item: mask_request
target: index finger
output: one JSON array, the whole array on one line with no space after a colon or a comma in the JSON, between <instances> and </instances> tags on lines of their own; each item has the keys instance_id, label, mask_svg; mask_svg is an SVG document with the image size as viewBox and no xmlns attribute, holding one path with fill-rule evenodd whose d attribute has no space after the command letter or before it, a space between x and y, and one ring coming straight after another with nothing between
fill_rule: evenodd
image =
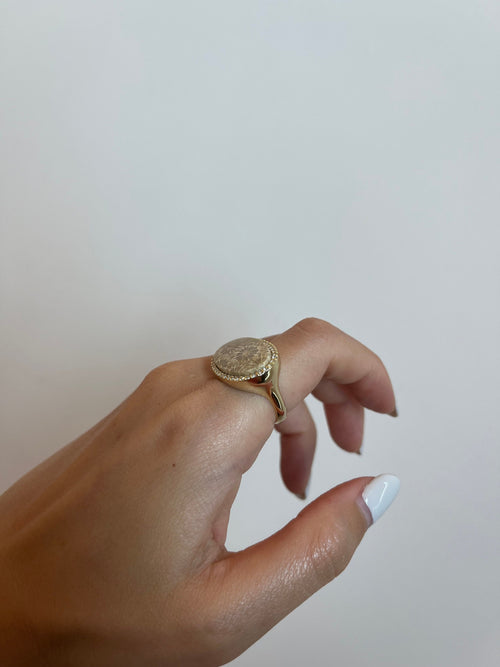
<instances>
[{"instance_id":1,"label":"index finger","mask_svg":"<svg viewBox=\"0 0 500 667\"><path fill-rule=\"evenodd\" d=\"M378 412L392 414L395 410L395 398L392 384L387 371L382 361L375 353L358 341L326 321L315 318L308 318L301 321L282 334L268 337L277 347L280 355L280 390L288 410L292 410L308 395L312 393L326 404L342 401L343 388L362 406Z\"/></svg>"}]
</instances>

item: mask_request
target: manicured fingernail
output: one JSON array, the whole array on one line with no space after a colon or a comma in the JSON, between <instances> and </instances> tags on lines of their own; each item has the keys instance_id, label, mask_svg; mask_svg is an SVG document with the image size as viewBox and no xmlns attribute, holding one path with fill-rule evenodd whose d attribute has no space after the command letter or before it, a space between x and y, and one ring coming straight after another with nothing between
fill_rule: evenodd
<instances>
[{"instance_id":1,"label":"manicured fingernail","mask_svg":"<svg viewBox=\"0 0 500 667\"><path fill-rule=\"evenodd\" d=\"M397 417L398 415L398 411L396 406L394 410L392 411L394 412L388 413L393 417Z\"/></svg>"},{"instance_id":2,"label":"manicured fingernail","mask_svg":"<svg viewBox=\"0 0 500 667\"><path fill-rule=\"evenodd\" d=\"M362 497L370 512L374 523L379 519L392 503L397 495L400 487L400 481L397 476L390 474L383 474L374 478L364 489L362 493Z\"/></svg>"}]
</instances>

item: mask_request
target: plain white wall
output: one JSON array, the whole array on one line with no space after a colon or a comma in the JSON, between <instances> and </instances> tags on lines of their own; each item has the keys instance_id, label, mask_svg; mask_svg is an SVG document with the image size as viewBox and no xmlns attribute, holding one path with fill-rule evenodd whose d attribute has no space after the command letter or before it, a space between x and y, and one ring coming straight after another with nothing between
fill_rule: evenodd
<instances>
[{"instance_id":1,"label":"plain white wall","mask_svg":"<svg viewBox=\"0 0 500 667\"><path fill-rule=\"evenodd\" d=\"M150 368L167 360L209 354L233 336L275 334L309 314L327 319L361 340L381 355L393 377L401 417L368 416L363 458L346 454L330 443L319 403L310 402L320 433L310 497L348 478L394 471L403 481L399 499L379 524L370 530L346 572L287 618L233 664L237 665L375 667L491 667L500 649L498 375L500 371L499 171L500 163L500 6L496 0L338 1L60 1L1 0L0 7L1 332L2 442L0 489L4 489L35 464L94 424L131 392ZM302 504L285 490L279 479L277 442L273 437L244 481L230 521L229 546L237 549L273 533L299 511Z\"/></svg>"}]
</instances>

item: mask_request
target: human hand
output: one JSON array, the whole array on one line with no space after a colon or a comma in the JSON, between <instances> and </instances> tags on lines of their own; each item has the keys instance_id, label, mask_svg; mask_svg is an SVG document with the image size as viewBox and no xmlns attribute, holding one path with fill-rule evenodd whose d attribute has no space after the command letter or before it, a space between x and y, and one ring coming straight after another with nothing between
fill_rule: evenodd
<instances>
[{"instance_id":1,"label":"human hand","mask_svg":"<svg viewBox=\"0 0 500 667\"><path fill-rule=\"evenodd\" d=\"M276 424L273 406L259 396L232 389L213 376L208 357L166 363L150 372L137 389L107 417L24 476L0 497L0 663L5 667L23 665L115 667L216 666L234 659L297 606L344 569L369 526L393 500L399 484L394 477L352 479L320 496L275 535L238 553L229 553L224 546L230 510L244 473L250 468ZM396 408L391 382L381 360L363 345L324 321L305 319L281 335L266 337L278 347L281 359L280 390L288 410L288 418L275 427L281 435L283 481L289 490L302 496L308 483L316 439L315 427L303 399L310 393L323 402L331 436L344 450L357 451L361 447L364 407L390 415Z\"/></svg>"}]
</instances>

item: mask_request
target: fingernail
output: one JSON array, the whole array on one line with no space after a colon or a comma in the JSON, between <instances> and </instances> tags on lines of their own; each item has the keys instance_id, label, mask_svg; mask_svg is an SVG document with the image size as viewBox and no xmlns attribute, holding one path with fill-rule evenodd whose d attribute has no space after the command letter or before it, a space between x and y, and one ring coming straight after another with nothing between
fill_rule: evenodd
<instances>
[{"instance_id":1,"label":"fingernail","mask_svg":"<svg viewBox=\"0 0 500 667\"><path fill-rule=\"evenodd\" d=\"M396 406L395 409L390 414L390 416L395 417L399 416L398 415L398 411Z\"/></svg>"},{"instance_id":2,"label":"fingernail","mask_svg":"<svg viewBox=\"0 0 500 667\"><path fill-rule=\"evenodd\" d=\"M310 480L309 480L306 487L305 491L301 493L297 493L295 494L298 498L302 500L306 500L309 490L310 484Z\"/></svg>"},{"instance_id":3,"label":"fingernail","mask_svg":"<svg viewBox=\"0 0 500 667\"><path fill-rule=\"evenodd\" d=\"M374 478L364 489L362 493L362 497L371 514L374 524L380 518L392 503L397 496L400 486L400 481L397 476L390 474L383 474Z\"/></svg>"}]
</instances>

